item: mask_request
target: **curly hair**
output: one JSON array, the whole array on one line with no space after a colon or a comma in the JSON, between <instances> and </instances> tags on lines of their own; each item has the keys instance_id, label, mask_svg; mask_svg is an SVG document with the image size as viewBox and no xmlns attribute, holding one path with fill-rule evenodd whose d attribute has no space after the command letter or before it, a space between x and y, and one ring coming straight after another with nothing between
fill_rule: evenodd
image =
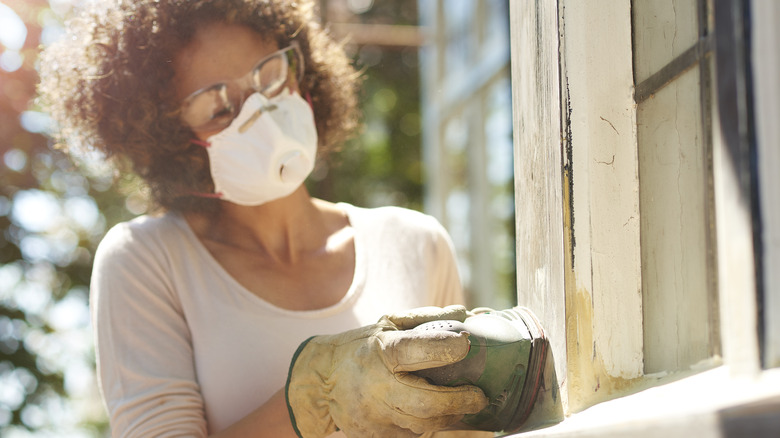
<instances>
[{"instance_id":1,"label":"curly hair","mask_svg":"<svg viewBox=\"0 0 780 438\"><path fill-rule=\"evenodd\" d=\"M194 133L178 117L175 92L173 60L178 52L190 42L199 28L208 23L217 22L245 25L284 47L294 40L298 41L304 57L305 70L300 90L310 95L318 131L320 157L342 144L358 127L357 104L358 75L341 47L316 20L313 0L118 0L114 2L95 2L68 21L68 34L41 53L39 94L42 102L59 126L59 137L70 147L84 145L98 149L115 162L127 165L147 183L155 206L163 210L213 212L219 211L219 200L193 196L193 192L214 192L206 149L191 143Z\"/></svg>"}]
</instances>

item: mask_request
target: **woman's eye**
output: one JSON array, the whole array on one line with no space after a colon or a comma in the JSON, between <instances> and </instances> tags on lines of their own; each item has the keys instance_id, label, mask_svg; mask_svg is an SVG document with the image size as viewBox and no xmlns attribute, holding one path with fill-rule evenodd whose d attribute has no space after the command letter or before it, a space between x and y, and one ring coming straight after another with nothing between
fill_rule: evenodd
<instances>
[{"instance_id":1,"label":"woman's eye","mask_svg":"<svg viewBox=\"0 0 780 438\"><path fill-rule=\"evenodd\" d=\"M287 67L285 55L279 55L265 61L253 71L253 78L255 90L266 96L270 97L278 92L287 80Z\"/></svg>"},{"instance_id":2,"label":"woman's eye","mask_svg":"<svg viewBox=\"0 0 780 438\"><path fill-rule=\"evenodd\" d=\"M214 120L225 117L230 117L232 114L232 108L227 106L223 106L222 108L212 113L211 120Z\"/></svg>"}]
</instances>

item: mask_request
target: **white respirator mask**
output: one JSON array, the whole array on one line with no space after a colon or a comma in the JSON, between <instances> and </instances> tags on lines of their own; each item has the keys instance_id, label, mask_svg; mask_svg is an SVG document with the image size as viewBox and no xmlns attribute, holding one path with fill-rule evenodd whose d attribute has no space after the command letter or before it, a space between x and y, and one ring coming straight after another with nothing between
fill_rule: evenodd
<instances>
[{"instance_id":1,"label":"white respirator mask","mask_svg":"<svg viewBox=\"0 0 780 438\"><path fill-rule=\"evenodd\" d=\"M243 206L257 206L287 196L299 188L314 168L318 138L312 109L309 103L298 94L285 89L280 94L269 99L259 93L254 93L245 101L239 114L227 128L207 139L207 150L210 161L210 169L215 188L214 196Z\"/></svg>"}]
</instances>

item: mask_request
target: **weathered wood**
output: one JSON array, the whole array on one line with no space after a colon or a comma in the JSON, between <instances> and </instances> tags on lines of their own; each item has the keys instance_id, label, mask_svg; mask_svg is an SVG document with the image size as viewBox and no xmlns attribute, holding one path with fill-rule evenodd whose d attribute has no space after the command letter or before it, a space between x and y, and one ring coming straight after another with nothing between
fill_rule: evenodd
<instances>
[{"instance_id":1,"label":"weathered wood","mask_svg":"<svg viewBox=\"0 0 780 438\"><path fill-rule=\"evenodd\" d=\"M562 145L558 59L558 10L556 1L518 1L510 3L510 27L512 38L512 81L514 144L518 303L533 310L544 325L555 360L555 375L566 376L566 345L563 266L563 239L561 153Z\"/></svg>"},{"instance_id":2,"label":"weathered wood","mask_svg":"<svg viewBox=\"0 0 780 438\"><path fill-rule=\"evenodd\" d=\"M561 74L562 89L566 90L568 140L570 144L570 168L565 175L567 181L564 208L569 212L570 272L566 282L567 349L569 404L573 412L630 391L642 375L643 360L641 274L637 159L631 35L631 2L610 0L588 1L562 0L562 56L565 61Z\"/></svg>"}]
</instances>

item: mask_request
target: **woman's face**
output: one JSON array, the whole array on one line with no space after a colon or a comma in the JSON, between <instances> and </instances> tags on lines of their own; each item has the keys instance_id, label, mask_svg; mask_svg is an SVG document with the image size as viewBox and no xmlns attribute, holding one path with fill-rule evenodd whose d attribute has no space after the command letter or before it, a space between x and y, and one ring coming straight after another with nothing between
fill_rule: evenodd
<instances>
[{"instance_id":1,"label":"woman's face","mask_svg":"<svg viewBox=\"0 0 780 438\"><path fill-rule=\"evenodd\" d=\"M175 73L174 83L177 99L181 101L197 91L218 83L230 82L246 76L262 58L277 51L279 47L273 39L267 39L251 29L242 25L219 23L210 23L197 31L192 41L179 52L173 61ZM204 140L222 129L212 129L209 131L195 130L198 137ZM242 103L254 90L243 90Z\"/></svg>"}]
</instances>

